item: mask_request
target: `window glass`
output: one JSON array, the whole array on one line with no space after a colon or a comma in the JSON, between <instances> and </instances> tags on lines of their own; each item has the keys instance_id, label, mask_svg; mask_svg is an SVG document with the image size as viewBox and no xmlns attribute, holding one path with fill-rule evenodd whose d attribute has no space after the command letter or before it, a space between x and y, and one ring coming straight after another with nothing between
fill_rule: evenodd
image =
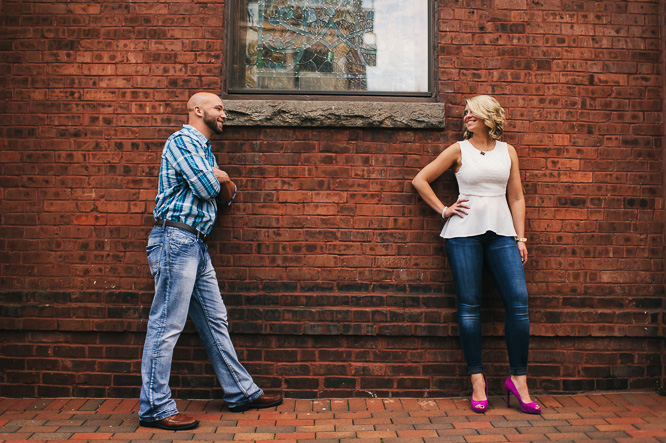
<instances>
[{"instance_id":1,"label":"window glass","mask_svg":"<svg viewBox=\"0 0 666 443\"><path fill-rule=\"evenodd\" d=\"M232 41L232 53L229 92L296 93L400 94L423 95L430 93L429 0L236 0Z\"/></svg>"}]
</instances>

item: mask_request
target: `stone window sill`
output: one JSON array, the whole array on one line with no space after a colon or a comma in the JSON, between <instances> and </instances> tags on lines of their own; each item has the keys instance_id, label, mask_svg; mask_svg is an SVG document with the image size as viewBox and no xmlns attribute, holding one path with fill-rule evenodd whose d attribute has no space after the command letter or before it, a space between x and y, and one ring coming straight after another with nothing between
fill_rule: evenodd
<instances>
[{"instance_id":1,"label":"stone window sill","mask_svg":"<svg viewBox=\"0 0 666 443\"><path fill-rule=\"evenodd\" d=\"M228 119L224 124L228 126L331 127L392 128L423 129L444 129L445 119L445 105L441 103L381 102L345 101L309 101L287 100L241 100L225 99L224 104Z\"/></svg>"}]
</instances>

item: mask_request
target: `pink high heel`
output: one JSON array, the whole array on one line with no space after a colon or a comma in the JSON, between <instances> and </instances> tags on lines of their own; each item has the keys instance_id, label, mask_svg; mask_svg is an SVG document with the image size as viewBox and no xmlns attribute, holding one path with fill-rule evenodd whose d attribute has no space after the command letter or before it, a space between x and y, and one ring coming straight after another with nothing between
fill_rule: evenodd
<instances>
[{"instance_id":1,"label":"pink high heel","mask_svg":"<svg viewBox=\"0 0 666 443\"><path fill-rule=\"evenodd\" d=\"M477 401L472 398L470 398L472 410L477 413L484 413L488 408L488 389L486 380L484 374L484 380L486 395L486 400L478 401Z\"/></svg>"},{"instance_id":2,"label":"pink high heel","mask_svg":"<svg viewBox=\"0 0 666 443\"><path fill-rule=\"evenodd\" d=\"M523 402L513 382L509 376L504 384L507 396L506 400L507 404L507 407L509 407L510 397L510 393L514 393L513 394L519 402L520 406L520 410L524 413L531 414L541 414L541 408L536 402L526 403Z\"/></svg>"}]
</instances>

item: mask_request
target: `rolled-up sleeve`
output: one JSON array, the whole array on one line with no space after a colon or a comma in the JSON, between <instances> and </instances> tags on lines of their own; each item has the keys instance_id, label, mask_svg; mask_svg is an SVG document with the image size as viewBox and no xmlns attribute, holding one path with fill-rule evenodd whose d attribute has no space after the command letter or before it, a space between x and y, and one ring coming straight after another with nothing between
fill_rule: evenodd
<instances>
[{"instance_id":1,"label":"rolled-up sleeve","mask_svg":"<svg viewBox=\"0 0 666 443\"><path fill-rule=\"evenodd\" d=\"M235 198L238 190L237 185L234 184L235 187L234 192L231 198L231 199L226 202L221 202L219 203L227 206L231 205Z\"/></svg>"}]
</instances>

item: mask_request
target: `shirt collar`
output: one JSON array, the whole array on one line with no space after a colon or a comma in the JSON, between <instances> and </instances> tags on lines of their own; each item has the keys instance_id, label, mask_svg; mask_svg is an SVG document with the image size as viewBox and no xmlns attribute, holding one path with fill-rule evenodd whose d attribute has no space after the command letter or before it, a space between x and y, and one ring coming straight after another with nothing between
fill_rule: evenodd
<instances>
[{"instance_id":1,"label":"shirt collar","mask_svg":"<svg viewBox=\"0 0 666 443\"><path fill-rule=\"evenodd\" d=\"M184 124L182 128L190 132L195 136L205 145L210 145L209 141L201 132L191 125L187 124Z\"/></svg>"}]
</instances>

